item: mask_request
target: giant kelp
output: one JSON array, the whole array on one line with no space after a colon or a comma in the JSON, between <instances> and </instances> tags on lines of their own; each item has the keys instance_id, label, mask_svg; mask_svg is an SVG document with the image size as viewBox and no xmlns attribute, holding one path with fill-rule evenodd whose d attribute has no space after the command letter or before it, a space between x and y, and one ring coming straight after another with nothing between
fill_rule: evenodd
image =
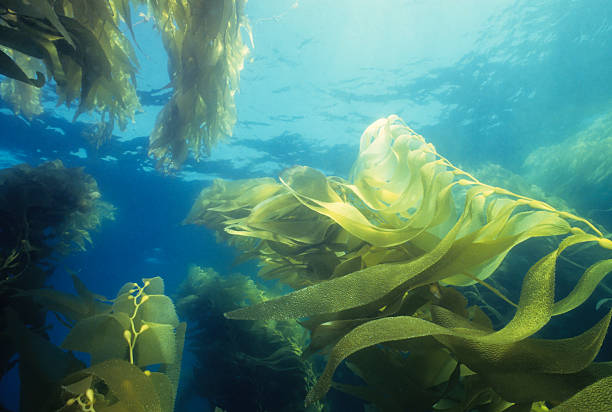
<instances>
[{"instance_id":1,"label":"giant kelp","mask_svg":"<svg viewBox=\"0 0 612 412\"><path fill-rule=\"evenodd\" d=\"M508 406L514 403L527 407L534 402L545 401L560 405L574 395L589 409L586 393L595 394L600 380L610 376L610 365L592 363L601 346L610 320L609 315L582 335L562 340L546 340L533 338L553 317L571 311L587 299L604 276L612 269L612 259L597 260L584 272L572 291L564 299L554 302L556 259L567 249L580 244L594 244L605 255L612 242L587 220L539 201L482 182L454 166L395 116L375 122L362 134L360 152L348 180L327 176L309 167L296 167L282 172L279 184L271 180L251 180L227 183L219 181L203 191L186 221L208 225L218 232L250 240L236 243L249 256L259 258L262 276L277 278L298 289L287 295L227 313L230 319L277 319L308 318L303 324L312 332L309 351L330 350L328 365L307 399L309 403L322 397L330 386L333 372L343 359L367 347L375 354L380 343L397 350L425 341L417 351L408 349L410 362L432 366L440 375L414 383L419 395L407 397L397 408L417 407L409 403L420 398L422 411L436 403L450 402L458 410L468 410L480 404ZM553 244L525 274L519 300L516 304L488 283L510 250L523 241L542 237ZM478 282L506 301L508 309L516 306L516 312L500 330L494 331L488 317L478 307L468 307L461 288ZM380 390L394 386L382 384L363 355L358 370L366 382L378 382ZM533 376L533 381L514 391L504 391L507 381L526 375ZM338 386L376 404L376 391ZM389 362L402 363L389 351ZM562 382L565 389L556 391L554 382Z\"/></svg>"},{"instance_id":2,"label":"giant kelp","mask_svg":"<svg viewBox=\"0 0 612 412\"><path fill-rule=\"evenodd\" d=\"M159 166L178 167L185 159L190 148L198 160L204 150L208 153L219 139L231 135L236 119L234 96L238 88L239 76L248 49L241 41L240 27L249 28L244 12L246 0L178 1L167 0L158 2L148 2L156 18L156 23L169 56L168 70L173 92L171 99L162 110L151 135L149 152L160 161Z\"/></svg>"},{"instance_id":3,"label":"giant kelp","mask_svg":"<svg viewBox=\"0 0 612 412\"><path fill-rule=\"evenodd\" d=\"M236 411L304 411L303 398L315 381L311 363L301 358L300 344L305 342L305 333L295 322L258 321L237 323L223 317L224 312L263 301L269 295L260 285L256 285L250 278L237 274L222 277L212 269L192 266L186 280L181 284L176 301L178 313L190 322L190 332L187 340L189 349L195 357L191 378L182 391L184 395L194 393L208 400L212 409L218 407L229 412ZM308 411L320 410L315 404Z\"/></svg>"},{"instance_id":4,"label":"giant kelp","mask_svg":"<svg viewBox=\"0 0 612 412\"><path fill-rule=\"evenodd\" d=\"M38 303L62 316L70 331L61 345L62 349L85 352L91 354L91 365L87 367L72 356L29 330L19 322L14 312L6 311L11 337L20 355L19 368L21 383L21 410L25 412L62 411L113 411L172 412L177 392L186 324L179 321L172 302L164 293L164 281L159 277L142 279L142 284L127 282L112 301L89 291L77 278L73 277L77 296L50 289L37 289L28 292ZM157 371L145 369L152 366L156 367Z\"/></svg>"},{"instance_id":5,"label":"giant kelp","mask_svg":"<svg viewBox=\"0 0 612 412\"><path fill-rule=\"evenodd\" d=\"M113 218L113 206L102 200L96 181L81 168L66 168L59 160L34 167L24 164L0 171L0 311L9 306L17 311L21 321L33 329L43 331L45 312L22 292L32 289L41 288L62 256L74 251L83 250L91 243L90 232L100 226L103 220ZM0 376L12 366L9 361L15 352L15 348L7 342L3 333L0 355ZM5 319L0 317L0 329L4 331L6 327Z\"/></svg>"},{"instance_id":6,"label":"giant kelp","mask_svg":"<svg viewBox=\"0 0 612 412\"><path fill-rule=\"evenodd\" d=\"M544 188L551 193L566 198L569 204L610 227L612 223L612 210L610 206L612 199L612 194L609 189L612 185L612 115L607 107L603 113L590 121L583 129L553 145L540 147L528 155L524 163L524 172L531 180Z\"/></svg>"},{"instance_id":7,"label":"giant kelp","mask_svg":"<svg viewBox=\"0 0 612 412\"><path fill-rule=\"evenodd\" d=\"M89 2L77 0L23 2L12 0L1 0L0 7L0 74L7 76L0 91L16 113L23 113L28 117L41 113L40 94L31 89L42 87L46 81L41 64L45 65L47 76L55 81L59 104L69 105L77 99L79 103L75 118L82 112L97 111L101 120L90 133L98 142L110 136L116 122L122 131L140 107L136 92L137 61L132 43L119 27L124 21L134 39L130 6L147 5L153 17L169 56L168 70L174 95L161 112L151 136L150 154L159 159L161 167L178 167L185 159L190 148L197 158L225 136L231 135L236 116L233 98L238 88L239 76L247 50L241 39L240 27L248 27L244 13L245 0L177 1L114 0L101 2Z\"/></svg>"}]
</instances>

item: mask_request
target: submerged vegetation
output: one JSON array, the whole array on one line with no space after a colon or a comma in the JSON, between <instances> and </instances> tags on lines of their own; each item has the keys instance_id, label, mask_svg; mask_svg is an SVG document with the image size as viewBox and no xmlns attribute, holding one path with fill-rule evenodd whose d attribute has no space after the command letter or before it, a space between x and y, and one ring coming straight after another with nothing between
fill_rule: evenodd
<instances>
[{"instance_id":1,"label":"submerged vegetation","mask_svg":"<svg viewBox=\"0 0 612 412\"><path fill-rule=\"evenodd\" d=\"M26 412L60 411L65 412L90 411L173 412L178 384L186 324L179 322L172 301L164 293L164 281L159 277L143 279L142 284L126 283L112 301L88 291L78 278L73 277L77 296L45 288L32 290L27 293L44 307L56 313L70 329L60 349L25 327L12 310L4 312L11 340L19 355L19 370L21 382L20 410ZM91 357L91 365L87 367L70 353L61 349L88 353ZM155 366L155 372L145 368Z\"/></svg>"},{"instance_id":2,"label":"submerged vegetation","mask_svg":"<svg viewBox=\"0 0 612 412\"><path fill-rule=\"evenodd\" d=\"M395 116L375 122L362 134L360 152L348 180L327 176L303 165L282 172L279 183L270 178L229 182L220 180L202 191L185 222L206 225L241 249L246 257L258 258L262 278L279 280L297 290L286 295L227 312L228 319L263 321L308 318L301 323L312 333L306 355L321 351L329 354L326 368L305 399L309 404L322 398L331 385L386 410L446 410L467 411L480 406L494 410L546 410L546 404L559 411L603 410L610 406L611 362L595 362L610 322L610 313L581 335L557 340L534 337L554 318L581 306L612 268L612 243L590 221L539 201L484 183L454 166ZM528 263L516 303L490 284L506 256L516 245L533 238L546 243L545 252ZM583 273L574 274L575 284L569 295L555 301L556 260L567 250L579 245L597 249L597 257ZM510 320L497 331L481 307L468 304L466 286L479 284L498 298ZM331 382L335 370L347 357L349 366L368 386L354 386Z\"/></svg>"},{"instance_id":3,"label":"submerged vegetation","mask_svg":"<svg viewBox=\"0 0 612 412\"><path fill-rule=\"evenodd\" d=\"M102 200L96 181L80 168L66 168L59 160L34 167L24 164L0 171L0 302L0 377L15 365L14 355L31 343L35 351L41 341L46 342L45 320L46 310L36 303L30 292L43 287L62 257L74 251L83 250L92 243L90 232L99 227L104 220L113 218L114 207ZM19 362L20 368L25 367L26 359L20 356ZM58 359L71 363L71 359L62 354ZM29 343L15 341L15 337L27 339ZM24 384L28 385L30 377L26 377ZM47 355L54 356L55 351L51 350ZM57 373L68 370L57 368Z\"/></svg>"},{"instance_id":4,"label":"submerged vegetation","mask_svg":"<svg viewBox=\"0 0 612 412\"><path fill-rule=\"evenodd\" d=\"M136 92L136 77L138 65L134 48L135 40L130 6L147 6L153 18L169 57L168 69L173 95L160 114L151 135L149 153L159 160L159 167L179 167L191 149L197 159L204 152L208 152L220 138L231 135L236 119L234 95L238 88L239 76L247 50L241 39L240 27L249 27L244 14L246 0L180 1L113 0L100 2L86 2L75 0L26 2L11 0L0 0L0 74L7 76L0 85L0 95L11 104L14 113L32 117L42 112L39 89L51 78L55 81L58 103L69 105L78 100L75 120L81 113L95 111L101 119L90 136L99 143L110 136L116 123L122 131L140 108ZM125 23L134 43L119 27Z\"/></svg>"},{"instance_id":5,"label":"submerged vegetation","mask_svg":"<svg viewBox=\"0 0 612 412\"><path fill-rule=\"evenodd\" d=\"M529 180L536 183L557 196L571 199L573 207L583 210L591 217L603 223L608 227L612 226L612 210L610 206L612 199L612 193L609 189L612 185L612 115L608 109L605 113L595 118L582 130L555 145L541 147L535 150L526 158L524 166L526 175Z\"/></svg>"},{"instance_id":6,"label":"submerged vegetation","mask_svg":"<svg viewBox=\"0 0 612 412\"><path fill-rule=\"evenodd\" d=\"M195 358L192 374L183 385L183 394L194 393L208 400L212 411L217 407L227 411L304 411L303 399L314 383L315 376L310 363L301 358L301 346L307 340L304 331L293 321L274 322L270 321L234 322L223 317L223 313L244 306L261 302L269 296L261 285L257 285L248 277L237 274L222 277L212 269L192 266L187 278L180 287L176 301L178 314L189 322L188 348ZM184 411L188 408L179 403L176 408ZM320 406L314 405L308 411L320 410Z\"/></svg>"}]
</instances>

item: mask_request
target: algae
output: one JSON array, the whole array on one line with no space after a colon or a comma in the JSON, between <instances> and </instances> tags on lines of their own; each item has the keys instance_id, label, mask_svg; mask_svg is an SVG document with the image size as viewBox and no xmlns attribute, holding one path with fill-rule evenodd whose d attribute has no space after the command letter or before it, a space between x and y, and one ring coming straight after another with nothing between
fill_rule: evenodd
<instances>
[{"instance_id":1,"label":"algae","mask_svg":"<svg viewBox=\"0 0 612 412\"><path fill-rule=\"evenodd\" d=\"M131 6L147 6L169 56L168 69L173 96L161 111L150 137L149 154L157 158L159 168L179 168L190 150L197 159L212 148L220 139L231 135L236 119L234 96L238 89L239 77L248 49L242 42L240 28L250 29L243 10L247 0L179 1L112 0L101 2L88 2L76 0L22 2L13 0L1 0L0 5L0 74L6 76L0 87L0 93L10 104L15 113L31 117L42 112L39 88L45 84L46 77L55 81L59 105L79 101L74 120L82 113L96 111L100 121L88 131L90 139L99 144L111 137L115 124L123 131L141 107L135 89L138 64L133 44L119 28L124 21L135 44L131 17Z\"/></svg>"},{"instance_id":2,"label":"algae","mask_svg":"<svg viewBox=\"0 0 612 412\"><path fill-rule=\"evenodd\" d=\"M259 259L261 277L276 278L297 290L289 294L225 313L229 319L273 320L307 318L301 322L311 333L312 341L307 353L329 352L327 367L306 398L307 404L321 399L331 386L334 370L345 358L372 387L354 388L341 383L334 386L388 410L424 410L442 404L462 411L485 405L496 410L552 406L576 399L582 409L602 402L601 385L594 383L611 375L608 365L594 362L610 323L610 313L589 330L578 336L559 340L545 340L533 337L555 317L581 306L611 269L609 256L612 244L591 222L575 214L500 187L488 185L455 166L394 115L371 124L361 136L360 152L348 180L328 176L302 165L282 172L279 184L269 180L217 181L201 193L185 222L208 225L223 239L230 238L249 257ZM551 246L526 272L516 305L489 283L512 248L530 239ZM362 355L361 349L394 363L395 350L413 361L432 362L427 366L438 372L438 380L415 383L414 396L404 397L391 380L384 381ZM579 245L589 245L599 251L567 296L555 302L556 261L570 250L580 252ZM497 331L480 307L466 307L465 288L476 283L486 286L517 309L509 321ZM517 396L504 390L506 382L524 373L538 378L520 389L526 394ZM409 349L416 342L424 342L419 353ZM433 356L441 350L447 357Z\"/></svg>"}]
</instances>

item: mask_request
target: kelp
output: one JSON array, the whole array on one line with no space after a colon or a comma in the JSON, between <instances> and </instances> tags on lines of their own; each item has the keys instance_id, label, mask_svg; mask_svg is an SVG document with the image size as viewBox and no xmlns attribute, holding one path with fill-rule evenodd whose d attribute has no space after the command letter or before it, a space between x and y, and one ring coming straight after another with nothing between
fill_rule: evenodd
<instances>
[{"instance_id":1,"label":"kelp","mask_svg":"<svg viewBox=\"0 0 612 412\"><path fill-rule=\"evenodd\" d=\"M271 292L247 277L239 274L221 276L212 269L192 266L187 277L180 286L176 300L178 313L190 322L190 332L187 340L189 349L195 357L191 381L184 385L183 396L193 393L208 400L212 410L216 408L231 411L253 410L278 411L320 410L320 405L314 405L306 410L303 406L303 399L314 382L314 374L310 362L302 359L299 346L305 342L305 334L296 322L265 322L261 321L238 323L225 319L222 313L239 307L260 302L269 297Z\"/></svg>"},{"instance_id":2,"label":"kelp","mask_svg":"<svg viewBox=\"0 0 612 412\"><path fill-rule=\"evenodd\" d=\"M159 115L150 139L149 153L159 160L159 168L179 167L191 150L196 158L207 152L222 138L231 135L236 119L234 99L247 50L241 39L241 26L250 31L244 12L246 0L178 1L113 0L100 2L76 0L22 2L13 0L1 0L0 8L0 73L8 78L0 91L2 97L10 102L14 112L32 116L41 112L40 94L32 89L43 87L47 78L55 80L59 105L79 101L74 120L83 112L96 111L101 121L88 131L90 138L99 144L111 136L115 123L123 131L140 107L136 92L136 76L138 64L132 43L119 27L124 21L135 43L130 6L146 5L153 17L169 57L168 67L172 97ZM41 62L46 68L46 78L41 67Z\"/></svg>"},{"instance_id":3,"label":"kelp","mask_svg":"<svg viewBox=\"0 0 612 412\"><path fill-rule=\"evenodd\" d=\"M523 166L523 173L532 181L556 196L565 197L570 205L583 213L605 224L610 228L612 221L612 211L610 207L612 196L608 189L612 184L612 135L612 117L609 108L604 108L601 114L595 118L581 130L572 135L566 137L558 143L540 147L528 155Z\"/></svg>"},{"instance_id":4,"label":"kelp","mask_svg":"<svg viewBox=\"0 0 612 412\"><path fill-rule=\"evenodd\" d=\"M42 288L57 264L67 254L85 249L92 243L91 232L99 228L104 220L113 218L114 207L102 199L98 186L93 177L87 174L80 168L66 168L59 160L34 167L24 164L0 171L0 315L4 308L10 307L18 313L21 322L35 330L43 330L46 315L27 292L32 289ZM0 333L0 376L10 369L15 348L7 342L7 337ZM6 323L0 316L0 330L5 331Z\"/></svg>"},{"instance_id":5,"label":"kelp","mask_svg":"<svg viewBox=\"0 0 612 412\"><path fill-rule=\"evenodd\" d=\"M36 78L36 73L40 73L43 67L41 62L21 53L6 49L0 53L0 58L12 55L15 63L23 74L18 75L22 77L16 81L17 75L9 76L0 83L0 95L10 106L13 112L17 115L22 115L30 120L43 112L41 104L41 89L31 85L25 79ZM27 71L27 73L22 71L22 69ZM6 64L0 64L1 67Z\"/></svg>"},{"instance_id":6,"label":"kelp","mask_svg":"<svg viewBox=\"0 0 612 412\"><path fill-rule=\"evenodd\" d=\"M327 176L302 165L282 172L279 184L269 180L250 180L227 183L218 181L202 192L186 221L210 226L223 237L233 236L249 240L235 243L250 257L258 257L262 276L275 277L298 290L286 295L226 313L229 319L275 320L309 318L302 323L311 331L312 341L308 353L329 349L329 359L325 371L307 397L307 402L318 401L328 390L334 370L348 356L367 348L408 344L415 340L428 339L430 351L443 349L462 366L457 372L447 371L443 380L448 388L433 388L430 383L418 385L425 410L437 402L450 402L460 411L484 404L515 408L528 407L535 402L562 403L588 386L610 375L610 368L593 363L609 326L610 314L583 335L558 341L533 338L553 317L571 311L583 303L612 268L612 259L600 259L612 249L612 243L590 222L574 214L499 187L488 185L453 165L395 115L371 124L361 137L360 152L348 180ZM488 283L510 251L523 241L541 239L549 248L525 274L518 303L513 302ZM600 256L583 274L567 297L554 302L556 261L576 245L594 245ZM483 310L467 306L461 287L477 284L484 285L517 309L513 317L496 332ZM541 383L532 385L530 395L518 399L500 389L513 374L538 374ZM337 386L374 402L372 390ZM554 393L550 381L574 382L566 392ZM591 368L601 371L589 378L571 379ZM263 201L257 196L259 184L267 197ZM367 377L367 369L360 369L360 375Z\"/></svg>"},{"instance_id":7,"label":"kelp","mask_svg":"<svg viewBox=\"0 0 612 412\"><path fill-rule=\"evenodd\" d=\"M140 109L135 88L136 58L131 45L119 29L120 20L125 17L118 12L114 2L92 2L72 1L50 2L46 0L25 3L11 0L3 0L0 4L0 45L30 57L29 61L3 60L2 73L10 78L26 83L28 87L42 87L45 82L45 76L38 70L36 80L24 80L22 73L38 69L41 62L45 65L48 77L53 79L57 85L58 103L69 105L78 98L79 105L74 118L85 112L96 111L101 115L95 139L109 138L116 121L121 129L125 128L129 120L133 120L135 111ZM3 93L3 98L9 98L13 103L14 110L23 111L18 101ZM35 101L29 101L30 106L36 105Z\"/></svg>"},{"instance_id":8,"label":"kelp","mask_svg":"<svg viewBox=\"0 0 612 412\"><path fill-rule=\"evenodd\" d=\"M75 250L84 250L91 241L90 232L99 227L103 219L113 219L113 206L102 200L96 181L81 168L65 168L61 161L57 160L34 167L24 164L0 171L0 260L4 263L2 269L3 280L9 276L16 276L28 267L51 257L53 253L67 254Z\"/></svg>"},{"instance_id":9,"label":"kelp","mask_svg":"<svg viewBox=\"0 0 612 412\"><path fill-rule=\"evenodd\" d=\"M149 153L158 159L158 167L176 168L184 161L190 149L198 160L203 152L209 153L211 148L224 136L231 136L236 117L234 95L238 89L239 77L248 48L242 43L240 29L244 27L249 30L244 11L246 0L183 1L166 0L158 2L148 2L155 19L169 57L168 69L173 95L159 115L150 138Z\"/></svg>"},{"instance_id":10,"label":"kelp","mask_svg":"<svg viewBox=\"0 0 612 412\"><path fill-rule=\"evenodd\" d=\"M20 356L21 399L23 411L79 411L83 410L112 411L172 412L177 393L186 324L179 321L172 302L164 293L164 282L160 277L144 278L141 285L131 282L124 285L112 301L88 291L78 278L73 277L77 296L49 289L32 290L27 293L41 304L72 322L68 334L59 348L29 331L16 320L16 315L8 313L9 327ZM87 368L62 349L86 352L91 355L91 365ZM158 370L153 372L145 367L153 367Z\"/></svg>"}]
</instances>

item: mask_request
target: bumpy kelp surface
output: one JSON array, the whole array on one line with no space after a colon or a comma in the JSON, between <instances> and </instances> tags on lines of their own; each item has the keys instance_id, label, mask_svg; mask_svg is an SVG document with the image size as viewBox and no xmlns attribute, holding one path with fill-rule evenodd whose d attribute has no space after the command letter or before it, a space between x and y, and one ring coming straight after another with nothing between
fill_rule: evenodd
<instances>
[{"instance_id":1,"label":"bumpy kelp surface","mask_svg":"<svg viewBox=\"0 0 612 412\"><path fill-rule=\"evenodd\" d=\"M278 279L297 290L289 294L226 313L230 319L270 320L308 318L301 323L312 332L307 354L322 351L329 354L327 367L307 397L307 403L321 399L329 389L336 367L348 356L348 365L368 384L365 388L335 383L335 387L387 410L472 409L482 404L495 410L552 406L570 405L584 411L608 399L601 392L612 370L609 363L594 363L609 325L610 314L579 336L554 341L532 337L555 317L581 306L612 268L612 243L590 221L537 200L483 183L453 165L395 116L376 121L362 134L360 152L347 181L301 165L283 172L278 183L271 178L231 182L217 181L201 193L185 222L209 225L222 238L229 238L250 257L259 259L261 277ZM537 245L531 267L513 274L521 284L519 301L515 303L492 285L503 260L515 246L529 239ZM565 298L555 301L556 262L570 249L595 248L597 257L583 273L575 273L575 286ZM496 331L490 318L479 306L469 306L464 293L474 283L485 287L508 309ZM406 395L407 384L397 386L397 380L410 381L410 395ZM425 373L428 377L415 376L413 365Z\"/></svg>"},{"instance_id":2,"label":"bumpy kelp surface","mask_svg":"<svg viewBox=\"0 0 612 412\"><path fill-rule=\"evenodd\" d=\"M160 114L150 138L150 153L159 160L160 167L179 167L191 149L196 157L207 151L221 138L231 135L236 119L234 99L247 48L242 42L240 28L248 26L244 12L246 0L178 1L115 0L96 2L77 0L50 1L46 0L27 2L12 0L0 0L0 74L8 77L0 83L0 94L11 106L14 112L30 118L42 112L40 88L50 79L55 80L58 104L79 102L75 117L84 112L97 111L100 121L89 132L91 139L98 142L110 137L116 124L122 131L141 107L135 90L138 64L134 50L135 39L130 6L147 5L170 58L168 68L173 95ZM119 29L124 22L129 34Z\"/></svg>"}]
</instances>

